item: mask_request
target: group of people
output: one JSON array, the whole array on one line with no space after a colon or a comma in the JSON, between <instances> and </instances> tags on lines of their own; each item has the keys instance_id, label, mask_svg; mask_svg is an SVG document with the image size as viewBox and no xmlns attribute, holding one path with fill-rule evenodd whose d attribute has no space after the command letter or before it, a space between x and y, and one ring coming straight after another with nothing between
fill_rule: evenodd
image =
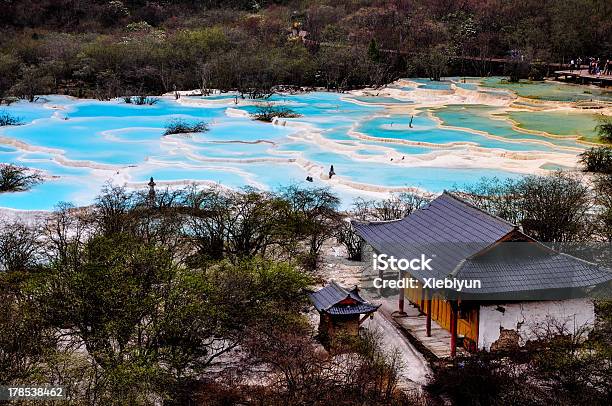
<instances>
[{"instance_id":1,"label":"group of people","mask_svg":"<svg viewBox=\"0 0 612 406\"><path fill-rule=\"evenodd\" d=\"M586 62L588 65L588 74L595 75L599 75L601 74L608 75L612 74L612 60L608 59L604 62L599 58L589 57L584 61L579 56L576 60L572 59L570 62L570 71L577 70L581 70L583 62Z\"/></svg>"}]
</instances>

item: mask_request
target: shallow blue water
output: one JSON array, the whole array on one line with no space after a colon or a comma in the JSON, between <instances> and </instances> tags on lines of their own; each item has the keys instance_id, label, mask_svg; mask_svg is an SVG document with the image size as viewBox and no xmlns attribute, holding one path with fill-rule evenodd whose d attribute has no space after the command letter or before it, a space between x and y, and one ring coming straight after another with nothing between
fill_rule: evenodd
<instances>
[{"instance_id":1,"label":"shallow blue water","mask_svg":"<svg viewBox=\"0 0 612 406\"><path fill-rule=\"evenodd\" d=\"M488 148L503 149L511 151L551 151L555 148L537 143L521 142L506 142L475 133L464 131L438 128L434 120L421 114L413 117L411 129L409 125L411 118L406 115L393 115L375 118L362 124L357 131L370 135L383 138L391 138L417 142L425 142L435 144L445 144L458 142L474 144L481 147ZM500 135L493 127L501 124L489 119L489 127L482 122L487 118L480 118L480 122L476 120L469 125L465 125L466 128L472 128L489 132L493 135ZM521 138L522 134L515 134L514 139L542 139L542 137L531 137L527 135ZM448 125L461 126L457 121L452 121ZM446 115L438 113L445 120ZM504 132L503 136L511 135Z\"/></svg>"},{"instance_id":2,"label":"shallow blue water","mask_svg":"<svg viewBox=\"0 0 612 406\"><path fill-rule=\"evenodd\" d=\"M245 184L245 178L239 174L221 168L217 169L211 169L204 167L176 167L160 165L152 169L138 170L132 172L134 182L148 182L150 177L154 177L156 181L199 181L204 180L222 184L229 187L239 187Z\"/></svg>"},{"instance_id":3,"label":"shallow blue water","mask_svg":"<svg viewBox=\"0 0 612 406\"><path fill-rule=\"evenodd\" d=\"M410 104L414 101L406 100L402 100L395 98L391 97L371 96L361 96L359 97L353 97L352 99L362 102L374 104Z\"/></svg>"},{"instance_id":4,"label":"shallow blue water","mask_svg":"<svg viewBox=\"0 0 612 406\"><path fill-rule=\"evenodd\" d=\"M86 177L81 178L77 177L65 177L58 180L49 180L36 186L27 192L9 193L0 193L0 207L14 208L24 210L47 210L52 209L61 202L71 203L77 205L86 205L91 203L103 184L102 182L97 182L85 181Z\"/></svg>"},{"instance_id":5,"label":"shallow blue water","mask_svg":"<svg viewBox=\"0 0 612 406\"><path fill-rule=\"evenodd\" d=\"M456 85L458 87L469 90L476 90L477 88L477 84L473 83L467 83L457 82Z\"/></svg>"},{"instance_id":6,"label":"shallow blue water","mask_svg":"<svg viewBox=\"0 0 612 406\"><path fill-rule=\"evenodd\" d=\"M419 88L423 89L436 90L450 90L452 82L448 79L439 81L432 81L428 79L416 78L411 80L419 84Z\"/></svg>"},{"instance_id":7,"label":"shallow blue water","mask_svg":"<svg viewBox=\"0 0 612 406\"><path fill-rule=\"evenodd\" d=\"M20 102L7 106L0 106L0 114L8 114L22 123L27 123L40 118L50 117L54 111L45 107L43 103L35 103Z\"/></svg>"},{"instance_id":8,"label":"shallow blue water","mask_svg":"<svg viewBox=\"0 0 612 406\"><path fill-rule=\"evenodd\" d=\"M569 139L546 137L520 132L513 129L511 124L507 121L499 119L493 119L489 117L489 113L495 109L483 106L450 106L434 110L433 114L440 118L446 125L460 127L482 131L511 140L532 140L545 141L549 143L563 147L582 148L582 146L573 139ZM522 144L515 144L523 148L527 148L533 145L537 146L538 144ZM549 150L552 148L540 145L538 150Z\"/></svg>"},{"instance_id":9,"label":"shallow blue water","mask_svg":"<svg viewBox=\"0 0 612 406\"><path fill-rule=\"evenodd\" d=\"M433 192L439 192L479 181L482 177L493 177L514 178L520 175L505 173L501 171L482 169L471 169L416 167L404 167L400 165L389 164L356 162L343 155L330 152L312 152L306 156L328 167L334 164L334 170L338 176L350 176L352 181L368 184L379 184L396 187L416 187Z\"/></svg>"},{"instance_id":10,"label":"shallow blue water","mask_svg":"<svg viewBox=\"0 0 612 406\"><path fill-rule=\"evenodd\" d=\"M420 155L435 151L427 147L358 139L351 131L355 130L372 137L435 143L468 142L487 148L500 148L512 151L545 151L553 148L532 143L514 143L495 140L470 132L441 129L423 112L414 117L413 128L407 127L410 119L407 115L386 115L384 106L375 104L390 102L387 97L363 97L373 105L355 103L349 94L317 92L293 95L276 94L265 101L286 106L302 116L286 121L299 122L301 126L281 126L255 121L248 117L229 117L227 107L238 108L253 114L258 106L232 103L233 93L203 97L189 97L190 101L212 100L204 105L183 105L170 98L162 98L153 106L138 106L117 101L76 100L60 96L47 96L47 103L18 103L2 108L23 119L26 125L0 128L0 136L26 143L31 148L45 148L51 151L23 151L16 147L0 143L0 161L37 169L54 178L24 193L0 194L0 206L21 209L51 209L58 201L71 201L77 204L90 204L103 184L110 179L119 184L126 182L144 184L152 176L159 182L208 181L235 188L249 184L268 189L276 189L292 183L303 183L306 176L314 175L288 159L301 159L321 168L323 173L333 164L339 177L354 182L392 187L411 186L437 192L477 180L484 176L513 177L518 175L502 170L410 167L386 161L385 154ZM177 117L191 122L206 121L210 130L199 134L163 136L167 123ZM466 127L494 129L488 117L483 117L478 107L469 107L467 111L436 112L441 118L459 120L464 113L469 117ZM360 191L340 186L337 191L345 200L359 196ZM330 144L318 145L308 134L314 129ZM421 85L445 89L448 83L432 84L423 79ZM316 178L315 183L321 186L327 185L327 181ZM409 103L393 98L393 104ZM60 165L61 160L72 162L69 166ZM504 136L513 137L502 128Z\"/></svg>"},{"instance_id":11,"label":"shallow blue water","mask_svg":"<svg viewBox=\"0 0 612 406\"><path fill-rule=\"evenodd\" d=\"M214 105L198 106L194 106L179 104L170 99L161 99L152 106L147 105L141 106L116 102L107 102L89 101L73 104L71 111L67 114L69 118L80 117L155 117L177 115L181 115L190 116L198 118L209 118L217 116L222 116L226 107Z\"/></svg>"}]
</instances>

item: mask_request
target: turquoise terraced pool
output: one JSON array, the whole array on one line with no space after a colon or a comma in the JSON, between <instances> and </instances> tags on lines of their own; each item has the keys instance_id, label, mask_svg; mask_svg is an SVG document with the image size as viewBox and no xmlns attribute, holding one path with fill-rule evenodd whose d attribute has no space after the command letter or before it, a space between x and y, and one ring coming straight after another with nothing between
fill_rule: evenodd
<instances>
[{"instance_id":1,"label":"turquoise terraced pool","mask_svg":"<svg viewBox=\"0 0 612 406\"><path fill-rule=\"evenodd\" d=\"M154 106L137 106L117 101L77 100L61 96L46 96L35 103L20 102L0 109L21 118L25 125L0 128L0 162L26 166L44 173L46 181L27 192L0 194L0 207L28 210L49 210L62 200L80 206L91 203L105 183L142 187L152 175L161 187L201 182L235 188L248 185L272 190L292 183L305 183L306 176L313 176L315 185L332 187L348 206L356 196L381 196L390 191L411 188L436 192L478 181L482 177L517 177L530 172L506 159L504 153L520 153L533 159L533 168L564 168L583 147L573 138L549 138L516 130L508 117L527 129L535 129L565 136L586 135L592 116L577 116L566 126L548 123L546 116L516 112L507 116L499 115L499 106L475 105L445 100L438 106L422 107L414 89L439 90L444 95L452 94L455 85L468 92L483 92L474 82L464 83L449 80L438 83L418 79L415 86L397 85L390 87L395 93L370 96L318 92L292 95L276 94L266 101L290 108L302 116L273 123L256 122L248 116L257 110L254 100L240 100L236 106L234 93L185 97L178 101L164 96ZM166 124L175 118L208 122L210 131L198 134L163 136ZM330 181L326 175L331 164L338 175ZM552 91L544 87L542 95Z\"/></svg>"}]
</instances>

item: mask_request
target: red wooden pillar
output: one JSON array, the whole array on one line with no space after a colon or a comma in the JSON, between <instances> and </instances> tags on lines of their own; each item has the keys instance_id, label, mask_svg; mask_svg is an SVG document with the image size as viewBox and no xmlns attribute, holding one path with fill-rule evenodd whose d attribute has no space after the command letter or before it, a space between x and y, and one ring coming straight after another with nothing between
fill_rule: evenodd
<instances>
[{"instance_id":1,"label":"red wooden pillar","mask_svg":"<svg viewBox=\"0 0 612 406\"><path fill-rule=\"evenodd\" d=\"M457 310L458 304L455 302L451 302L451 326L450 330L451 336L451 344L450 342L451 350L451 357L456 357L457 337L457 330L458 314Z\"/></svg>"},{"instance_id":2,"label":"red wooden pillar","mask_svg":"<svg viewBox=\"0 0 612 406\"><path fill-rule=\"evenodd\" d=\"M379 267L378 272L378 276L381 281L384 279L384 273L381 267ZM380 297L383 297L383 292L382 283L380 288L378 288L378 293ZM376 256L373 257L376 258Z\"/></svg>"},{"instance_id":3,"label":"red wooden pillar","mask_svg":"<svg viewBox=\"0 0 612 406\"><path fill-rule=\"evenodd\" d=\"M429 289L425 289L426 301L426 335L427 337L431 337L431 317L432 319L431 311L432 301L430 295Z\"/></svg>"},{"instance_id":4,"label":"red wooden pillar","mask_svg":"<svg viewBox=\"0 0 612 406\"><path fill-rule=\"evenodd\" d=\"M421 288L421 302L419 307L420 309L421 314L424 314L426 310L426 295L425 288Z\"/></svg>"},{"instance_id":5,"label":"red wooden pillar","mask_svg":"<svg viewBox=\"0 0 612 406\"><path fill-rule=\"evenodd\" d=\"M400 314L404 314L404 302L405 290L404 288L400 288L399 292L398 309L398 310Z\"/></svg>"},{"instance_id":6,"label":"red wooden pillar","mask_svg":"<svg viewBox=\"0 0 612 406\"><path fill-rule=\"evenodd\" d=\"M404 309L405 292L405 288L403 287L399 289L398 308L398 310L401 315L405 314ZM403 272L399 270L399 280L402 280L403 276Z\"/></svg>"}]
</instances>

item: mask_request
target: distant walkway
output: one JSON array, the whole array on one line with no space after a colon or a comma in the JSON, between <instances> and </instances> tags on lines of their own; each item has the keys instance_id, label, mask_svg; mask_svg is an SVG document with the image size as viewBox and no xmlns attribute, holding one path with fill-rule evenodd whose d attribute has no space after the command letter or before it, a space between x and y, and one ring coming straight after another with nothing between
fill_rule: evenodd
<instances>
[{"instance_id":1,"label":"distant walkway","mask_svg":"<svg viewBox=\"0 0 612 406\"><path fill-rule=\"evenodd\" d=\"M581 69L579 70L560 70L554 72L555 78L568 81L573 81L582 84L594 84L602 86L612 86L612 75L606 75L602 74L598 75L593 74L589 74L587 69Z\"/></svg>"}]
</instances>

